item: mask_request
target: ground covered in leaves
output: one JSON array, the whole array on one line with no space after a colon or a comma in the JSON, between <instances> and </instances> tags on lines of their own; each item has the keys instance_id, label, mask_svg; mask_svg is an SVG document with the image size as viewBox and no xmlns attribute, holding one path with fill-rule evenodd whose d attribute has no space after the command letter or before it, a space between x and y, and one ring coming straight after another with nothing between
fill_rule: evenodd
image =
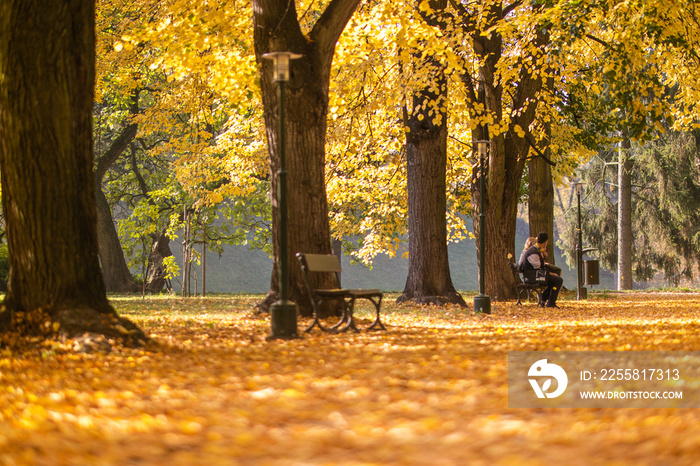
<instances>
[{"instance_id":1,"label":"ground covered in leaves","mask_svg":"<svg viewBox=\"0 0 700 466\"><path fill-rule=\"evenodd\" d=\"M691 465L700 462L700 411L693 409L508 409L507 351L560 350L700 350L700 295L691 293L607 294L579 302L564 299L562 309L541 309L532 304L496 303L492 315L476 315L458 308L396 306L390 296L383 306L388 332L325 334L316 331L298 340L266 342L270 318L253 315L252 309L260 296L230 296L184 299L169 297L112 299L119 313L136 322L153 340L145 349L113 348L110 353L79 354L67 344L37 344L21 351L4 349L0 355L0 465L223 465L428 464L433 465L612 464ZM371 322L368 308L362 322Z\"/></svg>"}]
</instances>

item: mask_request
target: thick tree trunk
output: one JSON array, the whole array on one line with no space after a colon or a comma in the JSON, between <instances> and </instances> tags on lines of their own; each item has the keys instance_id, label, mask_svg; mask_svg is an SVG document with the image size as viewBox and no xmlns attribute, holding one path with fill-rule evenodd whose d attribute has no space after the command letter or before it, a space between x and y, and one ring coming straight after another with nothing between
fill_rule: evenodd
<instances>
[{"instance_id":1,"label":"thick tree trunk","mask_svg":"<svg viewBox=\"0 0 700 466\"><path fill-rule=\"evenodd\" d=\"M631 144L629 138L625 137L620 145L619 152L618 177L619 190L618 199L618 271L617 290L629 290L633 289L632 263L632 207L631 200L632 196L631 183L632 161L630 155Z\"/></svg>"},{"instance_id":2,"label":"thick tree trunk","mask_svg":"<svg viewBox=\"0 0 700 466\"><path fill-rule=\"evenodd\" d=\"M342 261L343 254L342 247L342 240L336 238L332 238L332 254L336 255L338 257L339 261ZM341 284L342 286L342 272L338 274L339 279L341 282L340 286Z\"/></svg>"},{"instance_id":3,"label":"thick tree trunk","mask_svg":"<svg viewBox=\"0 0 700 466\"><path fill-rule=\"evenodd\" d=\"M409 301L425 304L443 305L447 303L454 303L466 306L464 299L456 292L450 274L447 245L446 218L447 203L446 197L447 131L446 121L447 117L446 112L435 112L434 110L444 106L444 100L447 93L447 82L437 63L429 63L436 71L437 77L435 87L439 90L433 93L427 89L415 95L413 101L413 110L408 123L410 130L407 136L406 152L407 156L408 206L409 236L409 264L407 281L402 295L397 299L398 303ZM440 117L436 123L434 119Z\"/></svg>"},{"instance_id":4,"label":"thick tree trunk","mask_svg":"<svg viewBox=\"0 0 700 466\"><path fill-rule=\"evenodd\" d=\"M311 315L311 309L300 268L295 257L296 252L331 254L331 244L325 183L325 143L330 69L336 41L361 0L332 0L307 37L302 33L298 21L294 2L274 0L253 0L256 59L262 64L261 84L271 170L274 261L270 291L266 299L257 307L265 313L271 304L278 299L280 258L279 239L278 172L280 168L279 152L277 83L272 80L272 61L261 58L263 54L276 51L287 51L302 54L302 58L291 62L291 79L286 85L286 152L288 223L287 229L289 288L289 298L298 305L301 315ZM333 277L329 275L320 286L335 286Z\"/></svg>"},{"instance_id":5,"label":"thick tree trunk","mask_svg":"<svg viewBox=\"0 0 700 466\"><path fill-rule=\"evenodd\" d=\"M530 57L524 56L519 68L519 80L511 95L511 107L507 109L503 97L503 88L500 79L496 79L503 46L501 35L495 32L486 36L477 31L472 36L475 54L482 59L478 77L474 80L469 76L464 77L469 93L469 100L480 104L479 108L472 108L472 116L477 118L485 114L496 122L502 122L504 110L513 115L511 126L517 125L521 131L513 130L493 132L486 125L477 127L472 133L474 140L487 140L491 141L488 161L484 212L485 216L485 232L479 231L478 222L474 222L478 254L479 235L485 234L484 266L486 294L497 300L516 298L516 289L508 261L508 254L515 255L515 233L520 186L525 165L534 140L529 130L536 117L540 91L544 83L538 69L534 70L523 61ZM475 169L472 186L472 217L478 219L480 198L478 180ZM494 26L504 17L501 7L497 6L488 10L486 23ZM536 32L536 44L541 48L549 41L545 30L539 28Z\"/></svg>"},{"instance_id":6,"label":"thick tree trunk","mask_svg":"<svg viewBox=\"0 0 700 466\"><path fill-rule=\"evenodd\" d=\"M486 175L486 184L484 204L485 222L485 231L481 232L478 227L478 221L474 220L474 229L476 236L477 257L483 258L485 291L495 301L516 297L516 289L507 259L508 254L514 254L514 246L518 196L525 160L523 152L527 153L523 139L514 137L512 132L491 135L487 126L479 126L473 132L473 139L478 140L491 140ZM496 80L497 66L501 56L502 39L498 33L485 37L478 34L473 37L475 51L483 60L478 79L478 94L472 95L472 100L481 104L496 121L501 121L503 114L503 88ZM472 188L472 218L478 219L480 204L480 198L478 178L474 169ZM503 14L497 7L489 12L492 21L498 21ZM479 251L479 236L485 234L484 251ZM524 89L520 89L516 99L521 100Z\"/></svg>"},{"instance_id":7,"label":"thick tree trunk","mask_svg":"<svg viewBox=\"0 0 700 466\"><path fill-rule=\"evenodd\" d=\"M555 264L554 253L554 223L553 219L554 209L554 193L551 167L545 160L540 157L535 157L529 161L528 165L529 177L529 189L528 206L529 228L530 236L536 236L541 232L545 232L549 235L550 239L547 250L548 256L548 262Z\"/></svg>"},{"instance_id":8,"label":"thick tree trunk","mask_svg":"<svg viewBox=\"0 0 700 466\"><path fill-rule=\"evenodd\" d=\"M166 283L167 271L164 264L164 259L173 255L169 245L170 239L164 231L154 236L154 240L151 249L148 260L147 282L145 286L146 290L154 293L158 293L162 291ZM183 267L187 267L187 263Z\"/></svg>"},{"instance_id":9,"label":"thick tree trunk","mask_svg":"<svg viewBox=\"0 0 700 466\"><path fill-rule=\"evenodd\" d=\"M547 252L549 263L555 264L554 247L555 242L554 233L554 185L552 175L551 164L547 162L551 159L551 140L552 134L550 121L544 119L543 130L546 138L538 143L539 151L544 157L538 156L531 159L528 164L529 178L529 190L528 205L529 227L530 236L535 236L542 232L546 232L549 236ZM549 77L546 81L546 92L554 93L554 79ZM549 67L546 74L553 75L553 71ZM543 38L549 42L548 34Z\"/></svg>"},{"instance_id":10,"label":"thick tree trunk","mask_svg":"<svg viewBox=\"0 0 700 466\"><path fill-rule=\"evenodd\" d=\"M106 291L111 292L137 292L139 287L133 279L131 272L128 267L116 229L111 209L102 188L102 181L107 170L124 152L136 135L138 127L135 123L124 127L122 131L102 156L97 159L94 172L95 177L97 212L97 222L99 254ZM136 92L132 104L132 115L138 111L138 95Z\"/></svg>"},{"instance_id":11,"label":"thick tree trunk","mask_svg":"<svg viewBox=\"0 0 700 466\"><path fill-rule=\"evenodd\" d=\"M514 248L517 212L517 202L524 162L524 158L517 157L520 151L513 141L499 136L491 139L491 149L489 153L484 204L485 221L484 262L484 272L485 292L495 301L514 298L516 294L515 285L507 258L509 253L515 254ZM478 227L478 221L480 198L477 170L475 169L472 186L472 215L476 237L477 257L482 257L479 248L479 237L482 233ZM486 138L477 131L474 139Z\"/></svg>"},{"instance_id":12,"label":"thick tree trunk","mask_svg":"<svg viewBox=\"0 0 700 466\"><path fill-rule=\"evenodd\" d=\"M95 58L94 1L89 0L52 3L50 8L41 0L11 0L0 4L0 90L0 164L3 208L6 222L10 267L10 277L5 304L8 313L26 313L48 319L49 325L20 328L18 319L10 323L10 328L19 332L41 333L41 328L52 328L51 321L59 323L61 332L70 338L91 331L135 343L146 338L143 333L124 319L119 319L107 300L98 258L92 136L92 116Z\"/></svg>"},{"instance_id":13,"label":"thick tree trunk","mask_svg":"<svg viewBox=\"0 0 700 466\"><path fill-rule=\"evenodd\" d=\"M106 291L111 292L134 292L138 291L138 286L133 279L131 272L127 266L123 251L114 223L110 207L106 198L99 186L96 189L97 222L99 254Z\"/></svg>"},{"instance_id":14,"label":"thick tree trunk","mask_svg":"<svg viewBox=\"0 0 700 466\"><path fill-rule=\"evenodd\" d=\"M331 254L330 228L325 190L325 136L326 128L325 117L327 101L321 93L314 92L314 84L305 81L305 86L296 92L288 92L286 123L287 129L287 195L288 215L287 234L288 250L289 298L299 306L302 315L309 314L311 309L298 262L294 256L297 252ZM277 101L264 103L270 153L270 165L271 169L274 261L270 292L265 302L270 304L278 299L280 258L279 243L280 226L279 221L278 191L279 187L277 174L279 170L277 135L269 130L277 127ZM329 275L327 282L317 284L329 287L335 286ZM270 99L269 94L264 100Z\"/></svg>"}]
</instances>

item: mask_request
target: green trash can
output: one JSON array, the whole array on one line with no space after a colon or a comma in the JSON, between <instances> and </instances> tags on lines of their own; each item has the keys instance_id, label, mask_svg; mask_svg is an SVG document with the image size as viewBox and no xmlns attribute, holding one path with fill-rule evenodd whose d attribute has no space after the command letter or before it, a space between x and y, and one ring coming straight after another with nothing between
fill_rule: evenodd
<instances>
[{"instance_id":1,"label":"green trash can","mask_svg":"<svg viewBox=\"0 0 700 466\"><path fill-rule=\"evenodd\" d=\"M584 263L585 285L599 285L599 260L592 260L585 260Z\"/></svg>"}]
</instances>

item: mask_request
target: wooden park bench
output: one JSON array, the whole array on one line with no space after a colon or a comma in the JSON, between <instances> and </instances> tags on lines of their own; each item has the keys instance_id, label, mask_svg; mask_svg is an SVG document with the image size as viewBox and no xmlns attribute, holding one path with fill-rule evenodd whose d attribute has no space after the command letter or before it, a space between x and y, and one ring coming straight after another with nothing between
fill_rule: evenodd
<instances>
[{"instance_id":1,"label":"wooden park bench","mask_svg":"<svg viewBox=\"0 0 700 466\"><path fill-rule=\"evenodd\" d=\"M356 299L367 299L376 307L376 317L373 323L367 327L367 330L379 329L386 330L386 328L380 320L380 311L383 294L379 289L352 289L340 288L340 277L341 267L339 257L335 255L296 253L303 272L313 311L313 322L306 328L305 332L311 331L315 325L324 331L335 331L340 332L352 329L359 332L354 317L354 307ZM341 318L336 324L327 328L322 325L319 318L318 308L324 300L342 299L343 309ZM311 274L322 274L329 273L334 274L338 288L316 288L312 286Z\"/></svg>"},{"instance_id":2,"label":"wooden park bench","mask_svg":"<svg viewBox=\"0 0 700 466\"><path fill-rule=\"evenodd\" d=\"M530 302L530 298L533 292L535 293L538 299L538 304L542 302L542 293L547 287L542 283L526 283L521 277L521 272L518 264L514 263L509 260L509 265L511 269L515 283L516 283L518 295L517 305L522 305L521 297L524 292L527 297L529 303Z\"/></svg>"}]
</instances>

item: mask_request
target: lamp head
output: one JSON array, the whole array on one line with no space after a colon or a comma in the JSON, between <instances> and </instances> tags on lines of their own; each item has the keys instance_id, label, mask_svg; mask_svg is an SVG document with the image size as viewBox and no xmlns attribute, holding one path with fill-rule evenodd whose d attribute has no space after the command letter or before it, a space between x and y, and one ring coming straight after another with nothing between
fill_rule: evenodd
<instances>
[{"instance_id":1,"label":"lamp head","mask_svg":"<svg viewBox=\"0 0 700 466\"><path fill-rule=\"evenodd\" d=\"M476 149L479 159L482 159L487 158L488 150L489 144L490 146L490 141L486 140L478 140L473 142L473 143L476 148Z\"/></svg>"},{"instance_id":2,"label":"lamp head","mask_svg":"<svg viewBox=\"0 0 700 466\"><path fill-rule=\"evenodd\" d=\"M290 60L302 57L303 55L290 52L270 52L262 55L262 58L273 60L273 78L275 82L285 82L289 81Z\"/></svg>"}]
</instances>

